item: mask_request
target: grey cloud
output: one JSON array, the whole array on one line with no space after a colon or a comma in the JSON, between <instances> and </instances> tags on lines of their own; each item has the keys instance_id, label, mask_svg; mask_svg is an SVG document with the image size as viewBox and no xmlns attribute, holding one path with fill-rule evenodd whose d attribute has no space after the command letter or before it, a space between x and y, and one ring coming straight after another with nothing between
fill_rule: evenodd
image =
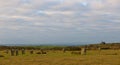
<instances>
[{"instance_id":1,"label":"grey cloud","mask_svg":"<svg viewBox=\"0 0 120 65\"><path fill-rule=\"evenodd\" d=\"M112 35L112 32L120 32L120 17L119 13L120 9L119 4L120 1L118 0L70 0L66 0L62 1L58 0L29 0L31 1L23 0L9 0L11 1L5 0L0 0L0 21L0 29L2 32L6 31L7 32L22 32L23 36L24 35L30 32L33 33L39 34L39 33L43 32L42 34L45 35L44 33L49 32L61 32L65 33L66 32L72 34L71 32L87 33L102 32L103 30L104 34L106 32L111 32ZM8 33L2 33L2 34L6 34ZM34 31L36 32L31 32Z\"/></svg>"}]
</instances>

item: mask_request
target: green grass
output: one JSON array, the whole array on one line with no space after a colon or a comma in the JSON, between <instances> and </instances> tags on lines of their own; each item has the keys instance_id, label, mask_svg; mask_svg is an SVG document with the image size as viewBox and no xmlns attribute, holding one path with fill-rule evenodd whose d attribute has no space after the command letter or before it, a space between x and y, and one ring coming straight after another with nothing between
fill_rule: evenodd
<instances>
[{"instance_id":1,"label":"green grass","mask_svg":"<svg viewBox=\"0 0 120 65\"><path fill-rule=\"evenodd\" d=\"M45 55L39 54L41 55L35 54L30 54L28 50L27 53L24 55L20 54L19 56L10 56L10 54L7 54L3 52L5 51L1 51L0 54L4 55L6 57L0 57L0 65L120 65L120 50L102 50L100 51L94 50L90 51L87 51L87 55L78 55L72 54L70 53L72 52L68 51L65 53L64 53L61 51L47 51L49 52ZM35 52L35 53L39 51L38 50L36 51Z\"/></svg>"}]
</instances>

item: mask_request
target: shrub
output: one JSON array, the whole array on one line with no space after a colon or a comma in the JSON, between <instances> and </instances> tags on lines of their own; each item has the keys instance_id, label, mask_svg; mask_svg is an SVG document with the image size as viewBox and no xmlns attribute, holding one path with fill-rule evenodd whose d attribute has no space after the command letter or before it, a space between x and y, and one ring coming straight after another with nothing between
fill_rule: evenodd
<instances>
[{"instance_id":1,"label":"shrub","mask_svg":"<svg viewBox=\"0 0 120 65\"><path fill-rule=\"evenodd\" d=\"M0 55L0 57L5 57L2 55Z\"/></svg>"},{"instance_id":2,"label":"shrub","mask_svg":"<svg viewBox=\"0 0 120 65\"><path fill-rule=\"evenodd\" d=\"M43 54L41 52L37 52L36 54Z\"/></svg>"},{"instance_id":3,"label":"shrub","mask_svg":"<svg viewBox=\"0 0 120 65\"><path fill-rule=\"evenodd\" d=\"M76 51L72 51L71 54L81 54L81 52Z\"/></svg>"}]
</instances>

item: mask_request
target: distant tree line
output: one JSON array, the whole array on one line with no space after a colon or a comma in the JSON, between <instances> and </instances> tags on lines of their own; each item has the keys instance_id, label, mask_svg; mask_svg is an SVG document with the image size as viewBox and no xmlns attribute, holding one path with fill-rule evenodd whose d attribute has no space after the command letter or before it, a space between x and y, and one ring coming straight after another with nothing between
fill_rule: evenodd
<instances>
[{"instance_id":1,"label":"distant tree line","mask_svg":"<svg viewBox=\"0 0 120 65\"><path fill-rule=\"evenodd\" d=\"M36 49L40 50L38 49L51 50L62 50L63 48L68 51L76 51L74 50L78 51L76 50L81 50L81 48L86 48L88 50L97 50L98 48L105 49L105 50L108 49L120 49L120 43L109 43L101 42L103 43L96 44L92 44L81 46L63 46L65 47L61 46L49 47L43 47L45 48L40 47L28 46L29 47L25 46L27 47L21 46L0 46L0 50L11 49L17 49L15 48L20 49L26 49L27 50Z\"/></svg>"}]
</instances>

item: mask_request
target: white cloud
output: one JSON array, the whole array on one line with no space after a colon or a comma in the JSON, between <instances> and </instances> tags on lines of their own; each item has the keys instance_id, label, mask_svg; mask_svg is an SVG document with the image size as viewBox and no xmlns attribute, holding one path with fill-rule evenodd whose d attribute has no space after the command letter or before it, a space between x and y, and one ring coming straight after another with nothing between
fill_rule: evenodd
<instances>
[{"instance_id":1,"label":"white cloud","mask_svg":"<svg viewBox=\"0 0 120 65\"><path fill-rule=\"evenodd\" d=\"M23 2L20 1L22 0L12 0L9 2L6 0L0 0L0 7L2 8L0 11L0 18L1 16L0 23L2 24L0 24L2 28L5 27L13 29L16 29L20 27L27 27L38 26L38 29L40 25L42 27L40 28L46 29L52 27L50 28L57 29L67 29L69 30L73 28L77 30L79 28L83 30L90 29L96 29L101 30L103 29L102 27L107 27L108 30L108 28L115 29L119 30L119 28L118 24L120 20L119 15L119 10L120 12L119 5L119 0L84 0L71 0L73 1L65 0L46 0L42 1L38 0L34 0L26 1L28 0L23 0ZM22 21L22 24L24 21L24 25L15 24L10 24L12 23L10 22L15 23L19 21ZM111 22L109 21L112 21L112 24L110 24ZM8 24L9 26L9 27L7 26ZM105 22L100 22L103 21ZM9 21L9 25L8 23ZM15 27L13 26L15 25ZM28 23L25 23L26 22ZM112 27L114 28L111 28ZM107 28L104 28L105 29Z\"/></svg>"},{"instance_id":2,"label":"white cloud","mask_svg":"<svg viewBox=\"0 0 120 65\"><path fill-rule=\"evenodd\" d=\"M11 1L5 0L0 0L0 32L0 38L3 42L4 43L15 43L16 39L18 43L24 42L29 43L38 43L42 41L44 42L59 41L66 41L66 40L70 42L77 41L82 41L101 40L105 39L106 40L113 40L112 36L110 35L113 35L115 41L119 41L120 35L119 37L120 29L120 17L119 13L120 9L120 0L9 0Z\"/></svg>"},{"instance_id":3,"label":"white cloud","mask_svg":"<svg viewBox=\"0 0 120 65\"><path fill-rule=\"evenodd\" d=\"M42 14L51 15L58 15L56 14L61 15L61 14L64 15L71 15L75 13L71 11L38 11L38 14Z\"/></svg>"}]
</instances>

